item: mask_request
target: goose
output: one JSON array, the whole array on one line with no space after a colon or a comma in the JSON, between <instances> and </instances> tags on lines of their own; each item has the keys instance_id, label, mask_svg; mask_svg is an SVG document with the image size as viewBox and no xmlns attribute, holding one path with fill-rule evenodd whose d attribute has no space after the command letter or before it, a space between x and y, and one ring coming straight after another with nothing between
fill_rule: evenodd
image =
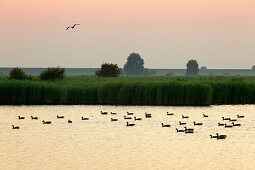
<instances>
[{"instance_id":1,"label":"goose","mask_svg":"<svg viewBox=\"0 0 255 170\"><path fill-rule=\"evenodd\" d=\"M140 120L142 120L142 118L138 118L134 117L134 119L135 121Z\"/></svg>"},{"instance_id":2,"label":"goose","mask_svg":"<svg viewBox=\"0 0 255 170\"><path fill-rule=\"evenodd\" d=\"M103 115L107 115L109 113L107 112L103 112L101 111L102 116Z\"/></svg>"},{"instance_id":3,"label":"goose","mask_svg":"<svg viewBox=\"0 0 255 170\"><path fill-rule=\"evenodd\" d=\"M190 117L182 115L182 117L183 119L188 118Z\"/></svg>"},{"instance_id":4,"label":"goose","mask_svg":"<svg viewBox=\"0 0 255 170\"><path fill-rule=\"evenodd\" d=\"M232 128L234 126L230 125L225 124L225 128Z\"/></svg>"},{"instance_id":5,"label":"goose","mask_svg":"<svg viewBox=\"0 0 255 170\"><path fill-rule=\"evenodd\" d=\"M238 120L237 119L230 119L229 122L233 122Z\"/></svg>"},{"instance_id":6,"label":"goose","mask_svg":"<svg viewBox=\"0 0 255 170\"><path fill-rule=\"evenodd\" d=\"M217 141L219 139L226 139L227 136L225 135L220 135L217 133L216 132L217 137Z\"/></svg>"},{"instance_id":7,"label":"goose","mask_svg":"<svg viewBox=\"0 0 255 170\"><path fill-rule=\"evenodd\" d=\"M214 136L210 135L211 138L217 138L219 136Z\"/></svg>"},{"instance_id":8,"label":"goose","mask_svg":"<svg viewBox=\"0 0 255 170\"><path fill-rule=\"evenodd\" d=\"M129 117L124 116L124 119L131 119L133 118Z\"/></svg>"},{"instance_id":9,"label":"goose","mask_svg":"<svg viewBox=\"0 0 255 170\"><path fill-rule=\"evenodd\" d=\"M18 119L25 119L25 117L18 116Z\"/></svg>"},{"instance_id":10,"label":"goose","mask_svg":"<svg viewBox=\"0 0 255 170\"><path fill-rule=\"evenodd\" d=\"M89 120L89 118L81 117L82 120Z\"/></svg>"},{"instance_id":11,"label":"goose","mask_svg":"<svg viewBox=\"0 0 255 170\"><path fill-rule=\"evenodd\" d=\"M135 113L129 112L127 112L127 115L133 115Z\"/></svg>"},{"instance_id":12,"label":"goose","mask_svg":"<svg viewBox=\"0 0 255 170\"><path fill-rule=\"evenodd\" d=\"M223 120L230 120L230 118L228 118L222 117Z\"/></svg>"},{"instance_id":13,"label":"goose","mask_svg":"<svg viewBox=\"0 0 255 170\"><path fill-rule=\"evenodd\" d=\"M237 118L244 118L244 116L237 115Z\"/></svg>"},{"instance_id":14,"label":"goose","mask_svg":"<svg viewBox=\"0 0 255 170\"><path fill-rule=\"evenodd\" d=\"M112 112L111 113L112 115L116 115L118 113Z\"/></svg>"},{"instance_id":15,"label":"goose","mask_svg":"<svg viewBox=\"0 0 255 170\"><path fill-rule=\"evenodd\" d=\"M162 123L161 122L162 127L170 127L170 125L166 125Z\"/></svg>"},{"instance_id":16,"label":"goose","mask_svg":"<svg viewBox=\"0 0 255 170\"><path fill-rule=\"evenodd\" d=\"M167 115L172 116L170 115L174 115L174 113L171 113L167 112Z\"/></svg>"},{"instance_id":17,"label":"goose","mask_svg":"<svg viewBox=\"0 0 255 170\"><path fill-rule=\"evenodd\" d=\"M34 118L34 120L38 120L38 117L35 117L31 116L32 121Z\"/></svg>"},{"instance_id":18,"label":"goose","mask_svg":"<svg viewBox=\"0 0 255 170\"><path fill-rule=\"evenodd\" d=\"M187 123L179 121L179 125L186 125Z\"/></svg>"},{"instance_id":19,"label":"goose","mask_svg":"<svg viewBox=\"0 0 255 170\"><path fill-rule=\"evenodd\" d=\"M16 126L12 125L12 129L19 129L19 126Z\"/></svg>"},{"instance_id":20,"label":"goose","mask_svg":"<svg viewBox=\"0 0 255 170\"><path fill-rule=\"evenodd\" d=\"M68 119L68 123L72 123L72 121Z\"/></svg>"},{"instance_id":21,"label":"goose","mask_svg":"<svg viewBox=\"0 0 255 170\"><path fill-rule=\"evenodd\" d=\"M63 119L64 117L65 116L61 116L57 115L57 119Z\"/></svg>"},{"instance_id":22,"label":"goose","mask_svg":"<svg viewBox=\"0 0 255 170\"><path fill-rule=\"evenodd\" d=\"M185 127L185 131L194 131L194 129L192 128L187 128L185 125L184 129Z\"/></svg>"},{"instance_id":23,"label":"goose","mask_svg":"<svg viewBox=\"0 0 255 170\"><path fill-rule=\"evenodd\" d=\"M194 126L197 125L203 125L203 123L196 123L194 120L193 124L194 122Z\"/></svg>"},{"instance_id":24,"label":"goose","mask_svg":"<svg viewBox=\"0 0 255 170\"><path fill-rule=\"evenodd\" d=\"M111 118L111 121L118 121L118 119Z\"/></svg>"},{"instance_id":25,"label":"goose","mask_svg":"<svg viewBox=\"0 0 255 170\"><path fill-rule=\"evenodd\" d=\"M208 115L203 114L203 117L208 117Z\"/></svg>"},{"instance_id":26,"label":"goose","mask_svg":"<svg viewBox=\"0 0 255 170\"><path fill-rule=\"evenodd\" d=\"M145 118L151 118L152 117L151 114L149 114L145 112Z\"/></svg>"},{"instance_id":27,"label":"goose","mask_svg":"<svg viewBox=\"0 0 255 170\"><path fill-rule=\"evenodd\" d=\"M45 120L41 121L44 123L42 124L51 124L51 121L44 121Z\"/></svg>"},{"instance_id":28,"label":"goose","mask_svg":"<svg viewBox=\"0 0 255 170\"><path fill-rule=\"evenodd\" d=\"M224 126L226 124L218 122L218 126Z\"/></svg>"},{"instance_id":29,"label":"goose","mask_svg":"<svg viewBox=\"0 0 255 170\"><path fill-rule=\"evenodd\" d=\"M185 132L185 130L180 130L176 128L177 133L181 132Z\"/></svg>"},{"instance_id":30,"label":"goose","mask_svg":"<svg viewBox=\"0 0 255 170\"><path fill-rule=\"evenodd\" d=\"M129 124L129 122L126 122L126 126L135 126L135 124Z\"/></svg>"},{"instance_id":31,"label":"goose","mask_svg":"<svg viewBox=\"0 0 255 170\"><path fill-rule=\"evenodd\" d=\"M241 126L241 124L236 124L233 122L232 121L233 126Z\"/></svg>"}]
</instances>

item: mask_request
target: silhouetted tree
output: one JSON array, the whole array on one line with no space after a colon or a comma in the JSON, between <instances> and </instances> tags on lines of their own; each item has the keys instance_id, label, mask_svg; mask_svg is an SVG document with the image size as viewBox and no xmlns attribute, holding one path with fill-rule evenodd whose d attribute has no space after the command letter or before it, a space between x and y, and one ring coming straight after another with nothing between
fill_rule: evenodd
<instances>
[{"instance_id":1,"label":"silhouetted tree","mask_svg":"<svg viewBox=\"0 0 255 170\"><path fill-rule=\"evenodd\" d=\"M253 71L255 71L255 65L253 65L252 68Z\"/></svg>"},{"instance_id":2,"label":"silhouetted tree","mask_svg":"<svg viewBox=\"0 0 255 170\"><path fill-rule=\"evenodd\" d=\"M203 66L199 69L202 70L207 70L207 67L205 66Z\"/></svg>"},{"instance_id":3,"label":"silhouetted tree","mask_svg":"<svg viewBox=\"0 0 255 170\"><path fill-rule=\"evenodd\" d=\"M198 64L196 60L189 60L187 64L185 65L187 66L186 75L198 75L199 71L199 69Z\"/></svg>"},{"instance_id":4,"label":"silhouetted tree","mask_svg":"<svg viewBox=\"0 0 255 170\"><path fill-rule=\"evenodd\" d=\"M41 71L40 77L39 75L40 80L51 80L64 79L65 71L65 69L60 67L55 67L57 68L49 68L46 70L42 72Z\"/></svg>"},{"instance_id":5,"label":"silhouetted tree","mask_svg":"<svg viewBox=\"0 0 255 170\"><path fill-rule=\"evenodd\" d=\"M103 64L102 64L100 69L98 69L95 73L96 76L109 77L118 77L120 74L120 69L119 69L117 64L113 64L105 63Z\"/></svg>"},{"instance_id":6,"label":"silhouetted tree","mask_svg":"<svg viewBox=\"0 0 255 170\"><path fill-rule=\"evenodd\" d=\"M144 61L138 53L133 53L131 54L130 54L125 65L124 66L124 70L125 74L130 75L143 75L144 73Z\"/></svg>"},{"instance_id":7,"label":"silhouetted tree","mask_svg":"<svg viewBox=\"0 0 255 170\"><path fill-rule=\"evenodd\" d=\"M27 79L27 76L25 72L21 69L17 67L15 68L13 68L9 73L9 77L8 78L10 79L23 80Z\"/></svg>"}]
</instances>

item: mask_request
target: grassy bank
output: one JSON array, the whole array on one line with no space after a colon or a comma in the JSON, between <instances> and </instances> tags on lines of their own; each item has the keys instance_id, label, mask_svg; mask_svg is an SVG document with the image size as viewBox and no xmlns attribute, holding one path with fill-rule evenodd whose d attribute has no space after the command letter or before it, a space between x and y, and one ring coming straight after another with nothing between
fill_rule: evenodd
<instances>
[{"instance_id":1,"label":"grassy bank","mask_svg":"<svg viewBox=\"0 0 255 170\"><path fill-rule=\"evenodd\" d=\"M255 104L255 77L214 77L210 76L196 77L130 77L108 78L103 78L84 76L78 76L74 77L67 77L63 80L54 82L40 81L34 76L33 81L20 81L8 80L3 77L0 80L0 105L52 105L65 104L69 105L80 104L100 104L123 105L175 105L198 106L205 106L213 104Z\"/></svg>"}]
</instances>

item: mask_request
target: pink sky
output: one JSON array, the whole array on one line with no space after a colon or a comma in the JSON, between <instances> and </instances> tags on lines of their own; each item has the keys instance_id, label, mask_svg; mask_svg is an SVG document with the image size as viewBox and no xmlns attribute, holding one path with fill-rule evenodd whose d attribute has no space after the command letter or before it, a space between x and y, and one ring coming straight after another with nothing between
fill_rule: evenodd
<instances>
[{"instance_id":1,"label":"pink sky","mask_svg":"<svg viewBox=\"0 0 255 170\"><path fill-rule=\"evenodd\" d=\"M0 0L0 17L1 23L0 34L2 38L0 54L1 60L0 67L7 66L44 67L60 65L66 67L97 67L103 62L113 62L122 67L131 51L140 53L145 60L146 67L153 68L184 68L188 59L192 58L197 59L201 66L205 65L209 68L250 68L255 62L255 0L249 0L129 0L10 0ZM65 31L65 27L74 23L83 24L75 30Z\"/></svg>"}]
</instances>

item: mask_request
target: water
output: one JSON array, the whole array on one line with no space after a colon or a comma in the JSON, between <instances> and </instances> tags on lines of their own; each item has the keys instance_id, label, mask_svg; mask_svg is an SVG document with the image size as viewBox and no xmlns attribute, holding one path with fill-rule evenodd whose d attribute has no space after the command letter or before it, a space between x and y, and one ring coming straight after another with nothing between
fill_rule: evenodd
<instances>
[{"instance_id":1,"label":"water","mask_svg":"<svg viewBox=\"0 0 255 170\"><path fill-rule=\"evenodd\" d=\"M243 105L241 106L222 106L200 107L151 107L129 106L124 107L120 106L1 106L0 109L0 169L199 169L255 169L255 119L254 117L255 105ZM236 114L245 115L245 119L238 119L238 123L241 123L241 127L236 127L229 129L217 126L218 122L223 122L221 116L236 118ZM126 127L126 122L123 118L127 111L134 112L135 116L143 118L143 121L128 121L137 124L133 127ZM184 127L177 124L180 120L188 123L186 127L195 129L194 134L176 133L175 127L182 129ZM210 139L209 135L217 133L228 135L225 140ZM101 115L100 110L105 111L111 111L119 113L118 115ZM52 125L46 125L42 124L42 120L48 120L52 121ZM171 124L171 128L161 128L161 122L167 124ZM152 119L145 119L144 112L151 113ZM204 126L194 126L192 121L202 122ZM13 130L11 126L13 124L21 127L19 130ZM38 116L40 120L31 120L30 115ZM175 116L166 116L166 111L175 113ZM56 119L56 115L64 115L66 119ZM18 120L17 115L25 116L26 120ZM89 117L90 121L82 121L81 116ZM110 122L111 117L120 119L118 122ZM189 119L181 119L181 115L188 115ZM203 118L202 113L208 114L210 118ZM68 119L73 120L72 124L67 123Z\"/></svg>"}]
</instances>

